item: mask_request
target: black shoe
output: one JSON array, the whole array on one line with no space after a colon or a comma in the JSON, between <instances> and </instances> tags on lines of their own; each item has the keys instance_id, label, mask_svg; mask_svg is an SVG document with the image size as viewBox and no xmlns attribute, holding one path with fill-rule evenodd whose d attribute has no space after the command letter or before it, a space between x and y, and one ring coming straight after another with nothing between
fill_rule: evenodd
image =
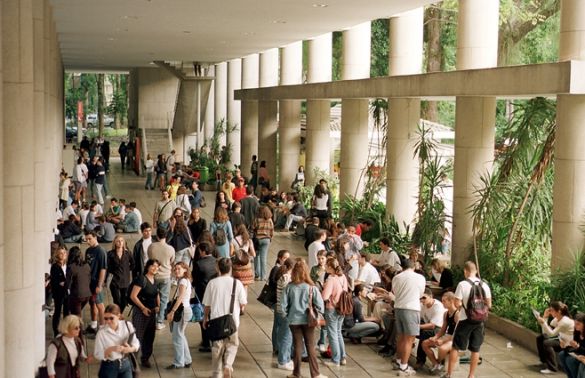
<instances>
[{"instance_id":1,"label":"black shoe","mask_svg":"<svg viewBox=\"0 0 585 378\"><path fill-rule=\"evenodd\" d=\"M361 344L361 338L355 338L351 337L349 338L352 343L355 344Z\"/></svg>"},{"instance_id":2,"label":"black shoe","mask_svg":"<svg viewBox=\"0 0 585 378\"><path fill-rule=\"evenodd\" d=\"M188 363L184 365L184 368L190 368L192 365L192 363Z\"/></svg>"},{"instance_id":3,"label":"black shoe","mask_svg":"<svg viewBox=\"0 0 585 378\"><path fill-rule=\"evenodd\" d=\"M302 357L301 361L305 363L308 363L309 362L309 358L307 355L306 357Z\"/></svg>"},{"instance_id":4,"label":"black shoe","mask_svg":"<svg viewBox=\"0 0 585 378\"><path fill-rule=\"evenodd\" d=\"M164 368L167 370L181 369L182 367L177 366L173 364L170 365Z\"/></svg>"},{"instance_id":5,"label":"black shoe","mask_svg":"<svg viewBox=\"0 0 585 378\"><path fill-rule=\"evenodd\" d=\"M144 368L150 368L152 367L151 363L147 360L142 360L141 362L141 366Z\"/></svg>"},{"instance_id":6,"label":"black shoe","mask_svg":"<svg viewBox=\"0 0 585 378\"><path fill-rule=\"evenodd\" d=\"M203 346L199 348L199 352L204 353L211 353L211 347L203 347Z\"/></svg>"},{"instance_id":7,"label":"black shoe","mask_svg":"<svg viewBox=\"0 0 585 378\"><path fill-rule=\"evenodd\" d=\"M388 339L385 337L383 337L381 338L376 341L377 345L383 346L387 345Z\"/></svg>"},{"instance_id":8,"label":"black shoe","mask_svg":"<svg viewBox=\"0 0 585 378\"><path fill-rule=\"evenodd\" d=\"M378 352L379 355L388 357L394 355L395 351L391 346L387 345L380 350Z\"/></svg>"},{"instance_id":9,"label":"black shoe","mask_svg":"<svg viewBox=\"0 0 585 378\"><path fill-rule=\"evenodd\" d=\"M97 333L97 329L93 328L90 326L89 326L84 330L84 334L89 335L96 335Z\"/></svg>"}]
</instances>

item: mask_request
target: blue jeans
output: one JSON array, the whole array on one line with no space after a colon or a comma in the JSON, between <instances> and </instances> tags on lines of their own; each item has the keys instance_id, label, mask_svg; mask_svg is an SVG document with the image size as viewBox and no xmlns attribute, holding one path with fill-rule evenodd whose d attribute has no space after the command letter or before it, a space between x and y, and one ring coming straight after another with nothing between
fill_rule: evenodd
<instances>
[{"instance_id":1,"label":"blue jeans","mask_svg":"<svg viewBox=\"0 0 585 378\"><path fill-rule=\"evenodd\" d=\"M271 242L270 238L265 238L263 239L259 239L259 248L257 252L256 258L254 260L255 276L263 280L267 280L267 268L266 270L268 250Z\"/></svg>"},{"instance_id":2,"label":"blue jeans","mask_svg":"<svg viewBox=\"0 0 585 378\"><path fill-rule=\"evenodd\" d=\"M289 325L289 323L285 315L281 313L276 313L276 318L278 323L279 323L277 335L278 353L278 363L283 365L291 361L292 346L293 344L292 334Z\"/></svg>"},{"instance_id":3,"label":"blue jeans","mask_svg":"<svg viewBox=\"0 0 585 378\"><path fill-rule=\"evenodd\" d=\"M188 266L190 266L191 258L191 256L189 252L189 248L184 248L186 249L180 250L175 252L175 263L182 262L183 262Z\"/></svg>"},{"instance_id":4,"label":"blue jeans","mask_svg":"<svg viewBox=\"0 0 585 378\"><path fill-rule=\"evenodd\" d=\"M191 364L192 362L191 356L190 354L188 341L185 334L185 330L188 323L192 316L192 311L189 305L186 309L184 306L183 316L181 322L172 322L172 339L174 350L174 359L173 363L175 366L182 367L186 364Z\"/></svg>"},{"instance_id":5,"label":"blue jeans","mask_svg":"<svg viewBox=\"0 0 585 378\"><path fill-rule=\"evenodd\" d=\"M271 338L272 344L272 348L273 352L278 350L278 330L281 325L276 309L276 304L272 306L273 314L273 324Z\"/></svg>"},{"instance_id":6,"label":"blue jeans","mask_svg":"<svg viewBox=\"0 0 585 378\"><path fill-rule=\"evenodd\" d=\"M171 284L170 278L163 279L155 279L155 283L159 291L160 295L160 309L159 313L157 317L157 323L163 324L165 320L164 312L166 308L169 299Z\"/></svg>"},{"instance_id":7,"label":"blue jeans","mask_svg":"<svg viewBox=\"0 0 585 378\"><path fill-rule=\"evenodd\" d=\"M332 362L338 364L339 364L346 354L344 342L342 334L342 328L344 316L340 314L334 309L325 309L324 317L326 322L327 335L332 352Z\"/></svg>"},{"instance_id":8,"label":"blue jeans","mask_svg":"<svg viewBox=\"0 0 585 378\"><path fill-rule=\"evenodd\" d=\"M558 354L559 358L560 364L566 373L568 378L585 378L585 365L575 358L569 355L569 354L565 349Z\"/></svg>"},{"instance_id":9,"label":"blue jeans","mask_svg":"<svg viewBox=\"0 0 585 378\"><path fill-rule=\"evenodd\" d=\"M347 336L351 338L361 338L375 333L379 331L380 327L377 323L368 321L360 323L356 323L352 328L346 330Z\"/></svg>"},{"instance_id":10,"label":"blue jeans","mask_svg":"<svg viewBox=\"0 0 585 378\"><path fill-rule=\"evenodd\" d=\"M75 235L68 238L64 238L63 242L64 241L66 243L79 243L82 241L83 235L84 234L78 234L80 235Z\"/></svg>"},{"instance_id":11,"label":"blue jeans","mask_svg":"<svg viewBox=\"0 0 585 378\"><path fill-rule=\"evenodd\" d=\"M146 178L145 189L154 189L154 185L153 178L154 173L152 172L148 173L146 173Z\"/></svg>"},{"instance_id":12,"label":"blue jeans","mask_svg":"<svg viewBox=\"0 0 585 378\"><path fill-rule=\"evenodd\" d=\"M98 376L100 378L131 378L133 377L131 364L129 358L126 358L120 361L102 361L100 365Z\"/></svg>"}]
</instances>

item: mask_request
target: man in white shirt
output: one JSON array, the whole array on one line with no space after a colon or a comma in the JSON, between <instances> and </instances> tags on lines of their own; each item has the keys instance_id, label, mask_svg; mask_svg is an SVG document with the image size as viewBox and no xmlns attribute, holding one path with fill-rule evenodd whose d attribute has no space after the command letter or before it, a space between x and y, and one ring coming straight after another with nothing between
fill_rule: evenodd
<instances>
[{"instance_id":1,"label":"man in white shirt","mask_svg":"<svg viewBox=\"0 0 585 378\"><path fill-rule=\"evenodd\" d=\"M320 229L315 232L315 240L309 245L308 250L308 267L311 268L318 264L317 255L318 251L322 250L326 250L326 249L323 243L326 240L327 234L325 230Z\"/></svg>"},{"instance_id":2,"label":"man in white shirt","mask_svg":"<svg viewBox=\"0 0 585 378\"><path fill-rule=\"evenodd\" d=\"M79 206L79 202L75 199L70 205L64 208L62 216L64 220L68 220L72 214L73 216L74 214L75 218L76 222L80 222L80 218L77 213L77 210Z\"/></svg>"},{"instance_id":3,"label":"man in white shirt","mask_svg":"<svg viewBox=\"0 0 585 378\"><path fill-rule=\"evenodd\" d=\"M234 304L232 314L236 328L236 332L227 338L212 342L212 378L231 377L233 372L233 365L237 352L239 344L238 331L240 320L240 314L244 309L247 302L247 297L245 289L240 281L231 277L232 264L230 258L220 258L217 262L217 266L220 275L208 282L205 292L202 303L205 307L204 312L203 329L207 328L210 320L229 314L232 295L232 290L234 290Z\"/></svg>"},{"instance_id":4,"label":"man in white shirt","mask_svg":"<svg viewBox=\"0 0 585 378\"><path fill-rule=\"evenodd\" d=\"M395 295L395 301L394 305L395 313L395 324L397 336L397 352L398 376L405 376L415 375L416 371L412 367L408 366L408 361L412 348L413 343L420 332L420 316L421 306L420 299L424 294L426 282L424 276L414 272L414 262L411 260L407 260L404 267L404 271L395 276L392 281L392 290Z\"/></svg>"},{"instance_id":5,"label":"man in white shirt","mask_svg":"<svg viewBox=\"0 0 585 378\"><path fill-rule=\"evenodd\" d=\"M369 262L370 260L369 254L361 251L359 261L359 270L357 279L355 283L360 283L365 285L369 288L376 283L380 283L381 279L379 274L375 267Z\"/></svg>"},{"instance_id":6,"label":"man in white shirt","mask_svg":"<svg viewBox=\"0 0 585 378\"><path fill-rule=\"evenodd\" d=\"M385 237L380 239L379 245L382 251L377 259L372 259L371 263L378 269L383 269L387 266L393 267L396 272L402 271L402 268L400 258L397 253L390 248L390 242L388 238Z\"/></svg>"},{"instance_id":7,"label":"man in white shirt","mask_svg":"<svg viewBox=\"0 0 585 378\"><path fill-rule=\"evenodd\" d=\"M461 308L459 314L459 322L453 336L453 346L449 356L448 372L443 376L450 378L453 370L453 366L456 362L459 355L459 351L469 350L471 352L470 367L468 376L473 378L479 361L479 354L480 348L483 342L485 330L484 322L473 322L467 318L466 309L473 284L468 281L475 283L479 282L485 293L485 303L489 309L492 305L491 292L488 285L477 277L477 268L474 262L468 260L464 266L464 272L465 280L460 282L457 287L455 293L455 302L456 307Z\"/></svg>"},{"instance_id":8,"label":"man in white shirt","mask_svg":"<svg viewBox=\"0 0 585 378\"><path fill-rule=\"evenodd\" d=\"M75 185L75 200L79 201L85 198L86 188L87 190L88 169L82 157L78 157L77 164L73 171L73 181Z\"/></svg>"},{"instance_id":9,"label":"man in white shirt","mask_svg":"<svg viewBox=\"0 0 585 378\"><path fill-rule=\"evenodd\" d=\"M418 369L424 366L426 359L426 354L422 347L423 341L435 335L441 328L443 324L445 309L441 301L434 299L430 288L426 288L424 294L421 298L421 313L422 323L420 326L420 330L419 341L417 351L417 362L414 368Z\"/></svg>"},{"instance_id":10,"label":"man in white shirt","mask_svg":"<svg viewBox=\"0 0 585 378\"><path fill-rule=\"evenodd\" d=\"M141 224L143 223L143 220L142 215L140 211L136 206L136 202L130 202L130 206L132 206L133 210L133 212L137 215L138 219L138 223Z\"/></svg>"},{"instance_id":11,"label":"man in white shirt","mask_svg":"<svg viewBox=\"0 0 585 378\"><path fill-rule=\"evenodd\" d=\"M173 175L173 171L175 167L175 160L176 162L175 154L175 150L172 150L166 160L166 166L167 170L166 175L166 182L169 183L170 179Z\"/></svg>"}]
</instances>

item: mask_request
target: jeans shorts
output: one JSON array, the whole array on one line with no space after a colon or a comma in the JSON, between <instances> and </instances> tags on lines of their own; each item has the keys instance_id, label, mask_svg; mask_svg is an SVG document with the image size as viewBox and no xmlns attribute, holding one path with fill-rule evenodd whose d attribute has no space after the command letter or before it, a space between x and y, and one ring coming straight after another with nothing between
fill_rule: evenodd
<instances>
[{"instance_id":1,"label":"jeans shorts","mask_svg":"<svg viewBox=\"0 0 585 378\"><path fill-rule=\"evenodd\" d=\"M398 335L402 334L410 336L418 336L420 332L420 311L404 309L395 309L395 323L396 331Z\"/></svg>"},{"instance_id":2,"label":"jeans shorts","mask_svg":"<svg viewBox=\"0 0 585 378\"><path fill-rule=\"evenodd\" d=\"M469 349L472 352L479 352L484 339L485 330L484 323L472 323L467 320L460 321L457 325L453 335L453 348L461 351Z\"/></svg>"}]
</instances>

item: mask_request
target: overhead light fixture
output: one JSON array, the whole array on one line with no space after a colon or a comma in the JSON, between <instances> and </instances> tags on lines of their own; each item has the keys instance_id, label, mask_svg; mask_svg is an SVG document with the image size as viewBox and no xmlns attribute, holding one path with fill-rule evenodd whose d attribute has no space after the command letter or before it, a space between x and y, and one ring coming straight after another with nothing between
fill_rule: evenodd
<instances>
[{"instance_id":1,"label":"overhead light fixture","mask_svg":"<svg viewBox=\"0 0 585 378\"><path fill-rule=\"evenodd\" d=\"M183 34L191 34L192 32L188 30L184 30L183 32L182 30Z\"/></svg>"},{"instance_id":2,"label":"overhead light fixture","mask_svg":"<svg viewBox=\"0 0 585 378\"><path fill-rule=\"evenodd\" d=\"M136 16L129 15L126 15L119 17L124 20L136 20L139 18Z\"/></svg>"},{"instance_id":3,"label":"overhead light fixture","mask_svg":"<svg viewBox=\"0 0 585 378\"><path fill-rule=\"evenodd\" d=\"M316 3L311 5L315 8L324 8L328 7L328 4L320 3Z\"/></svg>"},{"instance_id":4,"label":"overhead light fixture","mask_svg":"<svg viewBox=\"0 0 585 378\"><path fill-rule=\"evenodd\" d=\"M117 39L113 37L110 37L109 36L108 41L114 41Z\"/></svg>"},{"instance_id":5,"label":"overhead light fixture","mask_svg":"<svg viewBox=\"0 0 585 378\"><path fill-rule=\"evenodd\" d=\"M288 22L284 20L273 20L272 23L275 24L285 24Z\"/></svg>"},{"instance_id":6,"label":"overhead light fixture","mask_svg":"<svg viewBox=\"0 0 585 378\"><path fill-rule=\"evenodd\" d=\"M255 35L255 32L244 32L243 35L246 36L250 36Z\"/></svg>"}]
</instances>

